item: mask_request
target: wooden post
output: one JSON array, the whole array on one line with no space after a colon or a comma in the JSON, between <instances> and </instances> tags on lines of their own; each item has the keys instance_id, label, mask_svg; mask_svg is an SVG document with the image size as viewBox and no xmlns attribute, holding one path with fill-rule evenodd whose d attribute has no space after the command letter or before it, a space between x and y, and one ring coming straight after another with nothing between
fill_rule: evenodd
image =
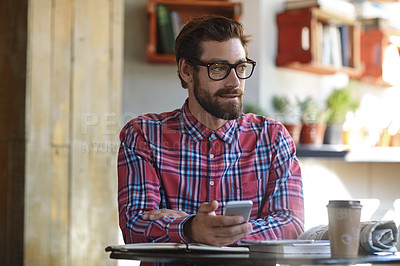
<instances>
[{"instance_id":1,"label":"wooden post","mask_svg":"<svg viewBox=\"0 0 400 266\"><path fill-rule=\"evenodd\" d=\"M25 98L26 76L27 42L27 0L13 1L15 0L1 0L0 5L1 14L0 17L0 237L1 241L0 248L0 265L23 265L24 192L25 146Z\"/></svg>"},{"instance_id":2,"label":"wooden post","mask_svg":"<svg viewBox=\"0 0 400 266\"><path fill-rule=\"evenodd\" d=\"M118 226L116 195L117 191L116 160L121 103L122 86L123 20L123 0L36 0L29 1L28 68L26 124L27 128L26 161L25 256L24 260L26 265L106 265L115 264L104 250L105 246L117 242Z\"/></svg>"}]
</instances>

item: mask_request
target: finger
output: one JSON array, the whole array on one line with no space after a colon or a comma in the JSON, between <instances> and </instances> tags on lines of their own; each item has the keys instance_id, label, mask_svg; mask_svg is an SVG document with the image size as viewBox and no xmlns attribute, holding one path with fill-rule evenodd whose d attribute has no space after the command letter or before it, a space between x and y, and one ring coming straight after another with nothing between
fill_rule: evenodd
<instances>
[{"instance_id":1,"label":"finger","mask_svg":"<svg viewBox=\"0 0 400 266\"><path fill-rule=\"evenodd\" d=\"M215 246L224 246L231 245L231 244L236 242L239 241L247 235L241 234L240 235L230 236L226 237L214 236L209 244Z\"/></svg>"},{"instance_id":2,"label":"finger","mask_svg":"<svg viewBox=\"0 0 400 266\"><path fill-rule=\"evenodd\" d=\"M187 216L188 214L186 212L182 211L178 211L178 213L176 217Z\"/></svg>"},{"instance_id":3,"label":"finger","mask_svg":"<svg viewBox=\"0 0 400 266\"><path fill-rule=\"evenodd\" d=\"M231 244L236 242L243 238L245 236L239 235L241 236L231 237L226 237L222 238L217 236L213 242L215 246L226 246L231 245Z\"/></svg>"},{"instance_id":4,"label":"finger","mask_svg":"<svg viewBox=\"0 0 400 266\"><path fill-rule=\"evenodd\" d=\"M215 236L213 241L215 245L222 246L229 245L245 237L251 233L252 229L252 225L248 223L249 224L244 224L245 227L237 231L238 230L234 230L230 232L229 232L225 235L226 234L217 235ZM225 233L222 231L221 231L221 232Z\"/></svg>"},{"instance_id":5,"label":"finger","mask_svg":"<svg viewBox=\"0 0 400 266\"><path fill-rule=\"evenodd\" d=\"M149 216L149 220L153 221L156 220L168 217L169 216L163 213L157 213L155 214L150 214Z\"/></svg>"},{"instance_id":6,"label":"finger","mask_svg":"<svg viewBox=\"0 0 400 266\"><path fill-rule=\"evenodd\" d=\"M252 230L252 225L249 223L243 223L243 224L232 226L226 227L222 227L216 228L215 233L216 236L219 237L229 237L244 236L250 234Z\"/></svg>"},{"instance_id":7,"label":"finger","mask_svg":"<svg viewBox=\"0 0 400 266\"><path fill-rule=\"evenodd\" d=\"M201 204L199 208L198 212L207 213L211 213L215 211L217 208L218 210L218 203L217 201L214 201L210 202L206 202Z\"/></svg>"},{"instance_id":8,"label":"finger","mask_svg":"<svg viewBox=\"0 0 400 266\"><path fill-rule=\"evenodd\" d=\"M211 202L210 205L210 206L212 210L213 211L217 210L219 206L218 201L215 200Z\"/></svg>"},{"instance_id":9,"label":"finger","mask_svg":"<svg viewBox=\"0 0 400 266\"><path fill-rule=\"evenodd\" d=\"M220 226L230 226L239 225L245 223L243 216L239 215L231 216L227 216L221 215L223 216L219 216L219 221Z\"/></svg>"},{"instance_id":10,"label":"finger","mask_svg":"<svg viewBox=\"0 0 400 266\"><path fill-rule=\"evenodd\" d=\"M187 213L183 211L170 209L160 209L158 210L153 210L149 212L152 212L154 214L165 214L169 216L178 216L176 217L187 215Z\"/></svg>"},{"instance_id":11,"label":"finger","mask_svg":"<svg viewBox=\"0 0 400 266\"><path fill-rule=\"evenodd\" d=\"M183 211L179 211L167 209L159 209L157 210L152 210L145 213L142 217L145 220L151 220L151 221L168 217L172 218L176 218L184 216L188 215L187 214L187 213Z\"/></svg>"},{"instance_id":12,"label":"finger","mask_svg":"<svg viewBox=\"0 0 400 266\"><path fill-rule=\"evenodd\" d=\"M186 216L187 214L186 212L180 211L168 210L166 211L161 212L157 215L163 215L163 217L177 218L179 217Z\"/></svg>"},{"instance_id":13,"label":"finger","mask_svg":"<svg viewBox=\"0 0 400 266\"><path fill-rule=\"evenodd\" d=\"M161 210L151 210L142 215L142 219L145 220L154 220L162 218L165 216L165 211Z\"/></svg>"}]
</instances>

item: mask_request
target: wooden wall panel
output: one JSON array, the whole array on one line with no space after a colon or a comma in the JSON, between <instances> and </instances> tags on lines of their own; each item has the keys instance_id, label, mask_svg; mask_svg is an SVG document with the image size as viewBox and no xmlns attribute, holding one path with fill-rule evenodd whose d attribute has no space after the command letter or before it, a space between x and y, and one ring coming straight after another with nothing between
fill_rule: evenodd
<instances>
[{"instance_id":1,"label":"wooden wall panel","mask_svg":"<svg viewBox=\"0 0 400 266\"><path fill-rule=\"evenodd\" d=\"M121 55L121 36L113 36L114 27L120 28L122 24L114 25L113 14L115 4L122 3L119 1L97 0L75 2L75 12L73 44L74 50L73 96L72 127L72 159L71 172L72 176L71 205L71 222L72 236L71 241L72 265L84 260L89 265L94 265L106 261L110 262L104 248L107 243L116 242L117 231L116 202L116 151L111 147L116 136L115 132L119 124L116 116L120 107L120 87L114 87L115 82L113 78L123 73L115 73L114 61L121 62L121 58L114 58L113 51L117 51ZM118 97L109 97L116 93ZM88 19L91 23L85 23ZM116 44L113 39L117 40Z\"/></svg>"},{"instance_id":2,"label":"wooden wall panel","mask_svg":"<svg viewBox=\"0 0 400 266\"><path fill-rule=\"evenodd\" d=\"M103 5L105 0L100 0L97 9L95 1L82 1L76 2L75 9L74 34L73 39L75 48L74 53L73 94L73 110L72 138L76 140L72 144L72 194L71 209L73 213L71 221L71 243L72 263L76 264L84 260L87 265L92 265L92 257L86 256L93 252L92 248L97 245L92 246L94 230L96 229L96 219L89 219L96 216L93 212L97 203L91 200L98 197L96 189L96 180L93 176L91 166L93 158L92 143L101 143L101 139L96 136L96 128L100 134L99 123L100 110L96 110L95 105L96 101L103 101L102 95L107 85L107 71L108 58L106 53L102 54L101 50L107 51L108 43L104 37L108 31L108 17ZM82 149L85 144L89 149ZM101 30L95 30L101 25ZM86 19L92 23L85 23Z\"/></svg>"},{"instance_id":3,"label":"wooden wall panel","mask_svg":"<svg viewBox=\"0 0 400 266\"><path fill-rule=\"evenodd\" d=\"M51 131L51 124L52 104L51 100L52 90L51 84L52 76L52 2L47 0L29 1L29 12L28 63L27 104L27 132L26 175L26 199L25 222L25 265L50 265L52 253L55 247L51 245L53 239L64 240L54 229L56 223L52 220L50 212L51 208L53 191L57 182L54 175L54 166L52 162Z\"/></svg>"},{"instance_id":4,"label":"wooden wall panel","mask_svg":"<svg viewBox=\"0 0 400 266\"><path fill-rule=\"evenodd\" d=\"M53 146L62 147L67 147L70 143L70 122L71 91L72 59L71 55L73 47L72 46L72 12L73 2L70 0L53 0L52 15L52 47L51 88L51 107L52 111L51 118L51 140Z\"/></svg>"},{"instance_id":5,"label":"wooden wall panel","mask_svg":"<svg viewBox=\"0 0 400 266\"><path fill-rule=\"evenodd\" d=\"M122 90L123 34L123 0L30 0L29 13L30 30L29 34L28 87L29 102L27 112L27 123L28 129L26 174L27 186L26 194L25 253L25 265L115 265L116 261L109 259L109 254L104 251L106 245L117 243L118 225L116 196L117 190L116 163Z\"/></svg>"}]
</instances>

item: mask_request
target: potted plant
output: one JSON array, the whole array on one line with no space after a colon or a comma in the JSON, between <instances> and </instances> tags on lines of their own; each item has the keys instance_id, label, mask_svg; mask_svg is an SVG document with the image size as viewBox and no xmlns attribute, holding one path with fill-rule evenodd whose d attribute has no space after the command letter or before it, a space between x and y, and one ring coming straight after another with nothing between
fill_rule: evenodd
<instances>
[{"instance_id":1,"label":"potted plant","mask_svg":"<svg viewBox=\"0 0 400 266\"><path fill-rule=\"evenodd\" d=\"M319 106L313 98L309 96L302 101L298 101L300 107L301 113L302 128L300 135L300 144L310 144L319 145L323 144L324 137L326 128L326 121L327 113L326 109Z\"/></svg>"},{"instance_id":2,"label":"potted plant","mask_svg":"<svg viewBox=\"0 0 400 266\"><path fill-rule=\"evenodd\" d=\"M299 143L301 127L302 125L300 119L299 111L295 109L297 109L297 105L293 104L287 96L282 96L274 95L272 98L272 102L273 108L275 112L275 119L281 122L286 128L290 134L296 145Z\"/></svg>"},{"instance_id":3,"label":"potted plant","mask_svg":"<svg viewBox=\"0 0 400 266\"><path fill-rule=\"evenodd\" d=\"M324 144L342 144L342 128L346 118L347 113L350 111L355 111L358 107L359 101L354 99L351 93L350 86L340 89L334 89L329 96L327 100L327 108L328 112L326 133L324 139Z\"/></svg>"},{"instance_id":4,"label":"potted plant","mask_svg":"<svg viewBox=\"0 0 400 266\"><path fill-rule=\"evenodd\" d=\"M257 105L249 103L245 103L243 110L244 113L254 113L252 114L267 116L266 112L263 109Z\"/></svg>"}]
</instances>

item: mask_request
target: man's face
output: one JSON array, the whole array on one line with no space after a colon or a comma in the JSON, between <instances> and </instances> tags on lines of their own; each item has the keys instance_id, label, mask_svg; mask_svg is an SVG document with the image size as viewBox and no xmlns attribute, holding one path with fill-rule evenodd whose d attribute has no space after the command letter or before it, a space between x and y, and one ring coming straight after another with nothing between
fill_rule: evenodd
<instances>
[{"instance_id":1,"label":"man's face","mask_svg":"<svg viewBox=\"0 0 400 266\"><path fill-rule=\"evenodd\" d=\"M198 66L198 72L195 72L193 76L193 91L197 101L203 109L215 117L226 120L230 120L238 118L242 113L243 105L244 87L245 81L238 78L234 69L231 70L228 76L224 79L216 81L212 80L208 77L207 67L202 66ZM203 54L199 60L205 63L224 62L231 64L246 61L246 56L245 51L239 39L231 39L231 40L220 42L211 41L203 42Z\"/></svg>"}]
</instances>

